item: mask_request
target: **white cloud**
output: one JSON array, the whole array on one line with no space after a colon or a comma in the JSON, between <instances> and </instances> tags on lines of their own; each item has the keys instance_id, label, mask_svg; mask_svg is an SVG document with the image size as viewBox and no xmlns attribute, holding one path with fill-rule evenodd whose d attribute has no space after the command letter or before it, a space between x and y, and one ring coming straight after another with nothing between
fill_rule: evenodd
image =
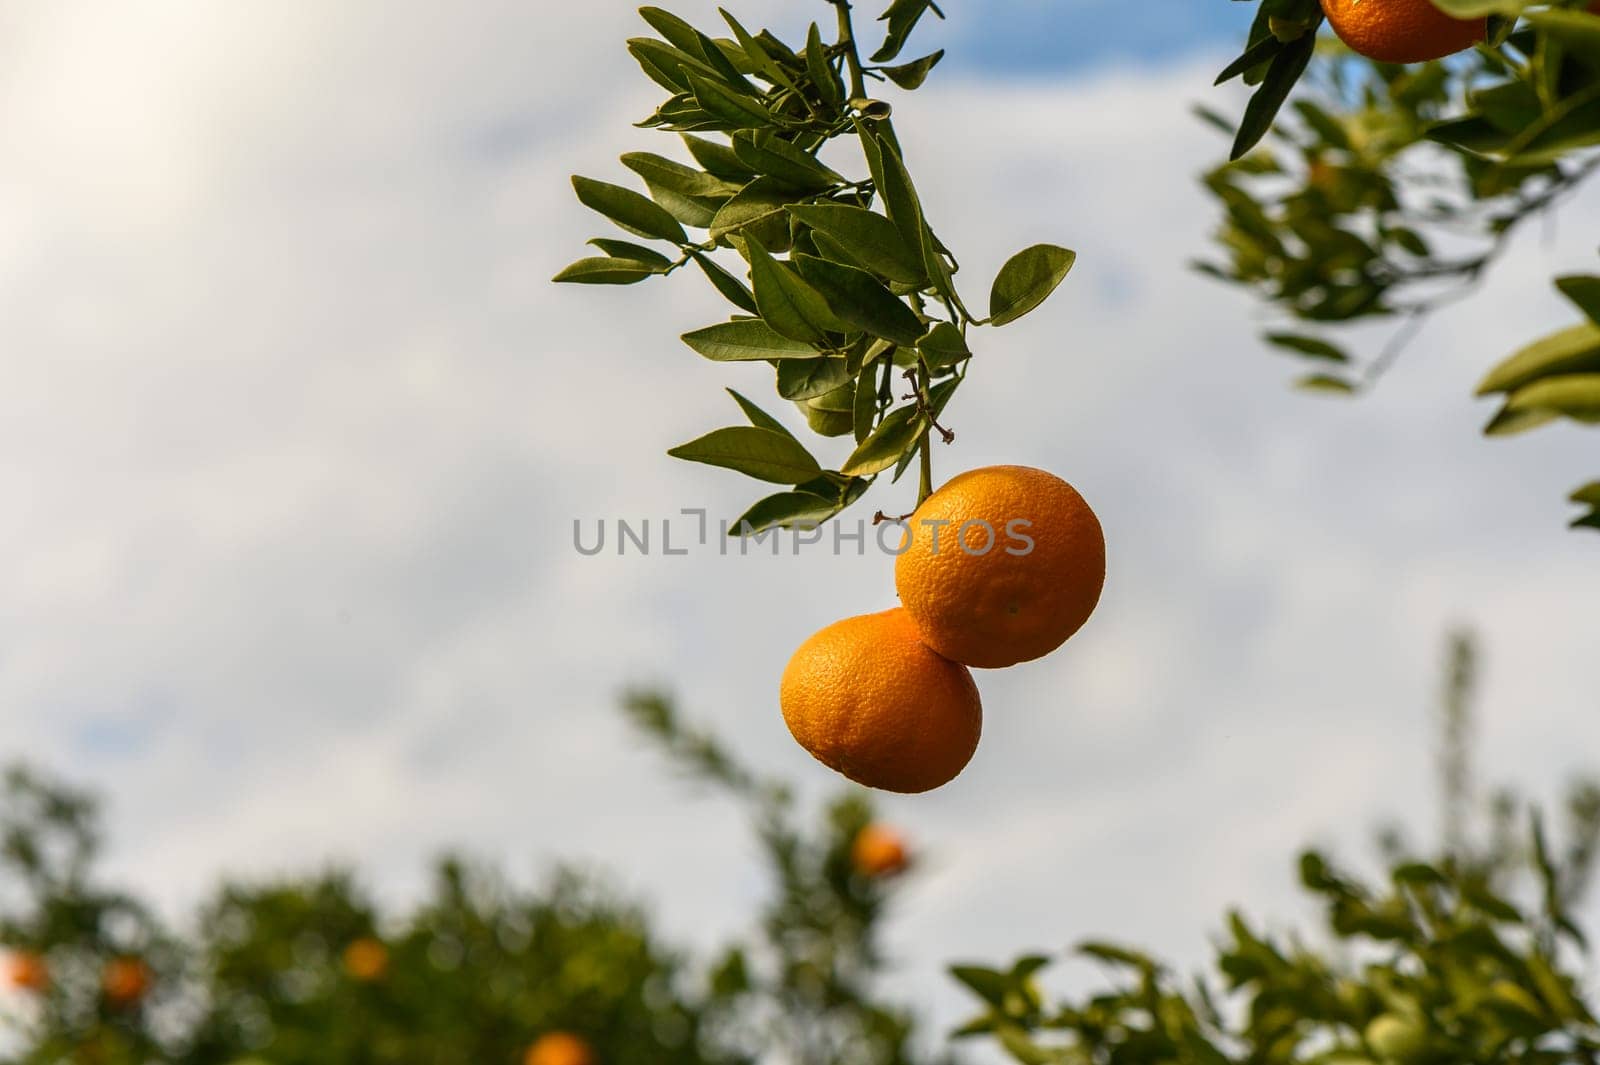
<instances>
[{"instance_id":1,"label":"white cloud","mask_svg":"<svg viewBox=\"0 0 1600 1065\"><path fill-rule=\"evenodd\" d=\"M546 279L605 226L572 202L568 173L615 177L615 154L666 140L627 127L651 98L620 50L632 13L594 5L555 33L532 5L299 8L165 6L115 19L67 4L11 10L0 121L11 146L0 166L0 343L10 355L0 421L0 693L5 753L30 755L102 786L112 803L115 869L172 904L195 897L219 869L261 871L350 857L393 894L414 888L425 856L450 843L528 866L561 855L617 866L678 934L706 939L735 929L758 889L739 817L691 795L625 734L613 698L632 679L665 679L752 761L823 790L832 781L792 745L775 710L776 678L791 648L826 621L893 601L883 557L577 557L572 519L661 518L689 505L730 517L755 496L737 477L671 462L663 450L737 414L720 389L730 383L779 411L763 373L700 362L673 338L721 313L694 277L626 291L557 290ZM1525 241L1480 301L1429 328L1376 396L1353 405L1297 397L1284 389L1287 368L1255 342L1249 304L1186 271L1212 220L1192 175L1223 146L1185 113L1214 63L1045 84L938 83L901 108L900 128L940 233L960 252L972 302L1009 252L1039 238L1078 249L1077 273L1036 317L984 339L941 469L1017 460L1054 468L1085 490L1111 534L1111 584L1095 622L1055 659L981 680L988 710L984 744L968 773L941 793L885 805L934 856L893 937L916 987L948 1022L962 1011L937 965L1112 933L1193 959L1230 901L1290 915L1289 862L1297 844L1326 835L1353 844L1379 812L1427 803L1427 717L1442 629L1460 617L1483 625L1491 658L1484 738L1496 770L1547 789L1598 738L1584 658L1599 623L1591 539L1561 531L1560 495L1595 472L1573 432L1482 443L1468 387L1482 367L1562 314L1545 289L1554 269L1588 265L1590 208L1570 207L1552 246ZM868 501L895 510L909 493L895 487Z\"/></svg>"}]
</instances>

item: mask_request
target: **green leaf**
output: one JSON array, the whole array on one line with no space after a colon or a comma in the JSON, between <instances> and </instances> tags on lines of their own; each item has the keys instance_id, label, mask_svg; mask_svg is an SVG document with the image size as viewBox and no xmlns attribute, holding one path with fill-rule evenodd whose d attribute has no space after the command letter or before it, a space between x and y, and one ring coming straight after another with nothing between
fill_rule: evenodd
<instances>
[{"instance_id":1,"label":"green leaf","mask_svg":"<svg viewBox=\"0 0 1600 1065\"><path fill-rule=\"evenodd\" d=\"M867 439L873 429L878 409L878 401L877 372L869 366L858 376L854 397L853 422L853 438L858 445Z\"/></svg>"},{"instance_id":2,"label":"green leaf","mask_svg":"<svg viewBox=\"0 0 1600 1065\"><path fill-rule=\"evenodd\" d=\"M793 435L784 425L757 405L732 388L725 389L739 406L753 426L781 433L792 437Z\"/></svg>"},{"instance_id":3,"label":"green leaf","mask_svg":"<svg viewBox=\"0 0 1600 1065\"><path fill-rule=\"evenodd\" d=\"M1577 373L1600 372L1600 326L1589 321L1544 337L1522 349L1495 367L1478 386L1477 395L1482 396L1498 392L1509 392L1545 376Z\"/></svg>"},{"instance_id":4,"label":"green leaf","mask_svg":"<svg viewBox=\"0 0 1600 1065\"><path fill-rule=\"evenodd\" d=\"M1342 395L1354 395L1357 391L1355 385L1345 379L1326 374L1314 374L1299 378L1294 383L1294 387L1306 391Z\"/></svg>"},{"instance_id":5,"label":"green leaf","mask_svg":"<svg viewBox=\"0 0 1600 1065\"><path fill-rule=\"evenodd\" d=\"M926 419L918 415L917 407L913 404L900 407L890 412L857 448L841 468L842 473L853 476L870 476L893 466L914 447L927 427Z\"/></svg>"},{"instance_id":6,"label":"green leaf","mask_svg":"<svg viewBox=\"0 0 1600 1065\"><path fill-rule=\"evenodd\" d=\"M621 155L621 162L640 176L652 188L661 187L685 196L700 198L727 198L738 192L740 186L657 154L645 152L632 152Z\"/></svg>"},{"instance_id":7,"label":"green leaf","mask_svg":"<svg viewBox=\"0 0 1600 1065\"><path fill-rule=\"evenodd\" d=\"M878 20L888 22L887 36L883 44L871 57L872 63L882 63L895 59L918 22L932 5L930 0L893 0L892 4Z\"/></svg>"},{"instance_id":8,"label":"green leaf","mask_svg":"<svg viewBox=\"0 0 1600 1065\"><path fill-rule=\"evenodd\" d=\"M1535 410L1553 411L1568 418L1585 423L1600 423L1600 373L1591 373L1546 377L1517 389L1507 398L1507 409L1513 413Z\"/></svg>"},{"instance_id":9,"label":"green leaf","mask_svg":"<svg viewBox=\"0 0 1600 1065\"><path fill-rule=\"evenodd\" d=\"M1592 322L1600 323L1600 277L1584 275L1574 275L1556 278L1555 284L1565 297L1577 306Z\"/></svg>"},{"instance_id":10,"label":"green leaf","mask_svg":"<svg viewBox=\"0 0 1600 1065\"><path fill-rule=\"evenodd\" d=\"M954 299L955 295L948 269L938 253L937 243L926 222L920 201L909 173L898 151L890 140L863 132L862 138L874 179L883 198L890 220L894 222L908 248L920 257L924 274L943 298Z\"/></svg>"},{"instance_id":11,"label":"green leaf","mask_svg":"<svg viewBox=\"0 0 1600 1065\"><path fill-rule=\"evenodd\" d=\"M1507 406L1503 405L1482 431L1488 436L1510 436L1537 428L1556 420L1559 416L1555 411L1544 409L1536 409L1513 411Z\"/></svg>"},{"instance_id":12,"label":"green leaf","mask_svg":"<svg viewBox=\"0 0 1600 1065\"><path fill-rule=\"evenodd\" d=\"M934 324L927 334L917 342L917 346L930 370L935 370L958 363L972 354L959 327L952 323L942 321Z\"/></svg>"},{"instance_id":13,"label":"green leaf","mask_svg":"<svg viewBox=\"0 0 1600 1065\"><path fill-rule=\"evenodd\" d=\"M950 974L984 1001L997 1009L1004 1009L1006 997L1011 988L1011 982L1005 974L989 968L971 965L954 965L949 968Z\"/></svg>"},{"instance_id":14,"label":"green leaf","mask_svg":"<svg viewBox=\"0 0 1600 1065\"><path fill-rule=\"evenodd\" d=\"M1310 358L1339 363L1349 363L1349 357L1342 349L1328 342L1313 337L1288 333L1272 333L1265 337L1268 343Z\"/></svg>"},{"instance_id":15,"label":"green leaf","mask_svg":"<svg viewBox=\"0 0 1600 1065\"><path fill-rule=\"evenodd\" d=\"M1219 86L1248 71L1274 58L1283 49L1284 44L1275 37L1270 35L1259 40L1220 72L1214 82L1214 86ZM1224 132L1232 132L1231 127L1224 127Z\"/></svg>"},{"instance_id":16,"label":"green leaf","mask_svg":"<svg viewBox=\"0 0 1600 1065\"><path fill-rule=\"evenodd\" d=\"M581 259L569 265L553 277L553 282L589 284L621 285L632 284L662 271L653 263L634 261L612 257L593 257Z\"/></svg>"},{"instance_id":17,"label":"green leaf","mask_svg":"<svg viewBox=\"0 0 1600 1065\"><path fill-rule=\"evenodd\" d=\"M794 205L788 207L788 212L805 225L834 239L855 262L893 281L908 284L925 284L926 277L920 254L911 251L894 222L884 216L862 208L840 204Z\"/></svg>"},{"instance_id":18,"label":"green leaf","mask_svg":"<svg viewBox=\"0 0 1600 1065\"><path fill-rule=\"evenodd\" d=\"M673 457L734 470L759 480L782 484L798 484L818 475L822 471L815 459L791 436L765 428L740 426L721 429L667 451Z\"/></svg>"},{"instance_id":19,"label":"green leaf","mask_svg":"<svg viewBox=\"0 0 1600 1065\"><path fill-rule=\"evenodd\" d=\"M716 72L699 58L652 38L632 38L627 41L628 50L648 76L670 92L689 91L688 72L693 71L707 77L716 77Z\"/></svg>"},{"instance_id":20,"label":"green leaf","mask_svg":"<svg viewBox=\"0 0 1600 1065\"><path fill-rule=\"evenodd\" d=\"M777 390L783 398L791 400L803 400L818 397L838 388L853 379L846 360L838 357L821 357L808 360L790 359L777 362Z\"/></svg>"},{"instance_id":21,"label":"green leaf","mask_svg":"<svg viewBox=\"0 0 1600 1065\"><path fill-rule=\"evenodd\" d=\"M757 99L737 93L720 83L698 75L691 71L686 74L690 89L696 101L702 109L721 120L733 129L749 129L764 128L773 124L774 118Z\"/></svg>"},{"instance_id":22,"label":"green leaf","mask_svg":"<svg viewBox=\"0 0 1600 1065\"><path fill-rule=\"evenodd\" d=\"M671 264L671 260L653 249L630 242L605 238L593 238L587 242L603 251L610 257L654 265L664 272Z\"/></svg>"},{"instance_id":23,"label":"green leaf","mask_svg":"<svg viewBox=\"0 0 1600 1065\"><path fill-rule=\"evenodd\" d=\"M808 76L827 106L838 109L844 102L845 89L836 70L827 58L819 28L813 22L809 28L805 53Z\"/></svg>"},{"instance_id":24,"label":"green leaf","mask_svg":"<svg viewBox=\"0 0 1600 1065\"><path fill-rule=\"evenodd\" d=\"M663 239L679 244L689 243L681 225L665 209L639 193L623 187L575 175L572 182L580 202L605 216L624 229L641 236Z\"/></svg>"},{"instance_id":25,"label":"green leaf","mask_svg":"<svg viewBox=\"0 0 1600 1065\"><path fill-rule=\"evenodd\" d=\"M915 345L924 333L926 327L914 311L866 272L811 256L797 255L794 259L802 278L820 293L835 316L846 325L903 345Z\"/></svg>"},{"instance_id":26,"label":"green leaf","mask_svg":"<svg viewBox=\"0 0 1600 1065\"><path fill-rule=\"evenodd\" d=\"M775 330L786 337L812 344L826 344L826 331L835 326L835 320L823 295L805 281L790 267L774 259L753 235L746 234L754 295L761 316Z\"/></svg>"},{"instance_id":27,"label":"green leaf","mask_svg":"<svg viewBox=\"0 0 1600 1065\"><path fill-rule=\"evenodd\" d=\"M753 295L743 282L724 269L707 255L697 252L692 257L718 292L736 306L751 314L759 314Z\"/></svg>"},{"instance_id":28,"label":"green leaf","mask_svg":"<svg viewBox=\"0 0 1600 1065\"><path fill-rule=\"evenodd\" d=\"M914 90L920 87L925 81L928 75L944 56L945 51L941 49L935 52L905 64L881 68L881 72L903 89Z\"/></svg>"},{"instance_id":29,"label":"green leaf","mask_svg":"<svg viewBox=\"0 0 1600 1065\"><path fill-rule=\"evenodd\" d=\"M656 7L644 6L639 9L640 16L667 41L680 50L701 59L707 58L701 42L702 35L691 25L674 14Z\"/></svg>"},{"instance_id":30,"label":"green leaf","mask_svg":"<svg viewBox=\"0 0 1600 1065\"><path fill-rule=\"evenodd\" d=\"M1309 33L1287 44L1274 56L1261 84L1248 103L1230 154L1230 159L1237 160L1257 144L1270 128L1279 110L1308 65L1314 50L1316 34Z\"/></svg>"},{"instance_id":31,"label":"green leaf","mask_svg":"<svg viewBox=\"0 0 1600 1065\"><path fill-rule=\"evenodd\" d=\"M1571 502L1588 508L1588 513L1582 515L1572 522L1572 528L1585 527L1600 529L1600 481L1596 481L1578 490L1571 497Z\"/></svg>"},{"instance_id":32,"label":"green leaf","mask_svg":"<svg viewBox=\"0 0 1600 1065\"><path fill-rule=\"evenodd\" d=\"M1153 972L1160 968L1150 957L1137 951L1100 941L1089 941L1078 944L1076 952L1110 964L1117 965Z\"/></svg>"},{"instance_id":33,"label":"green leaf","mask_svg":"<svg viewBox=\"0 0 1600 1065\"><path fill-rule=\"evenodd\" d=\"M842 508L839 502L805 492L794 491L775 494L757 502L730 526L730 535L753 535L775 528L788 528L818 525L836 515Z\"/></svg>"},{"instance_id":34,"label":"green leaf","mask_svg":"<svg viewBox=\"0 0 1600 1065\"><path fill-rule=\"evenodd\" d=\"M757 178L748 184L719 210L709 229L711 238L719 239L736 232L759 231L764 245L777 246L771 236L787 237L788 229L785 206L789 199L788 191L767 178Z\"/></svg>"},{"instance_id":35,"label":"green leaf","mask_svg":"<svg viewBox=\"0 0 1600 1065\"><path fill-rule=\"evenodd\" d=\"M756 172L799 192L808 193L821 192L844 182L844 178L810 155L778 137L770 130L741 131L733 135L733 151L742 163Z\"/></svg>"},{"instance_id":36,"label":"green leaf","mask_svg":"<svg viewBox=\"0 0 1600 1065\"><path fill-rule=\"evenodd\" d=\"M1049 244L1039 244L1024 250L1011 258L1001 269L992 287L990 320L993 325L1000 326L1016 320L1041 304L1065 278L1075 262L1076 256L1072 251Z\"/></svg>"},{"instance_id":37,"label":"green leaf","mask_svg":"<svg viewBox=\"0 0 1600 1065\"><path fill-rule=\"evenodd\" d=\"M684 334L681 339L694 350L708 359L721 362L764 361L791 359L815 359L819 353L811 345L779 334L761 319L739 319L714 325Z\"/></svg>"},{"instance_id":38,"label":"green leaf","mask_svg":"<svg viewBox=\"0 0 1600 1065\"><path fill-rule=\"evenodd\" d=\"M738 159L731 147L686 133L681 135L691 155L705 171L716 177L741 186L748 183L756 175Z\"/></svg>"}]
</instances>

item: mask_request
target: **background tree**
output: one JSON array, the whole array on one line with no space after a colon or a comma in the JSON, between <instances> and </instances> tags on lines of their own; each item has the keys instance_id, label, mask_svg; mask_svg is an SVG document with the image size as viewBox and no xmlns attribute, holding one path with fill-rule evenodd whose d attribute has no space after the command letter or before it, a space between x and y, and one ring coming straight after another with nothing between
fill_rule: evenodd
<instances>
[{"instance_id":1,"label":"background tree","mask_svg":"<svg viewBox=\"0 0 1600 1065\"><path fill-rule=\"evenodd\" d=\"M166 927L129 894L103 885L94 874L100 843L96 805L85 793L27 770L12 770L0 790L0 948L43 980L15 981L0 1017L0 1054L19 1065L172 1063L176 1065L431 1065L521 1062L539 1036L566 1032L601 1065L780 1063L784 1065L911 1065L934 1060L914 1043L912 1017L879 997L885 962L876 939L905 860L893 833L872 823L871 803L858 791L838 796L805 825L786 786L754 777L710 737L684 726L665 697L642 693L626 700L631 718L694 780L712 783L750 809L767 860L771 893L752 932L707 961L663 943L638 906L619 899L594 880L558 870L538 890L523 889L489 867L451 858L440 862L424 898L404 911L385 911L344 870L261 883L227 882L181 928ZM106 976L130 964L146 975L133 994Z\"/></svg>"},{"instance_id":2,"label":"background tree","mask_svg":"<svg viewBox=\"0 0 1600 1065\"><path fill-rule=\"evenodd\" d=\"M991 1039L1025 1065L1225 1065L1229 1063L1514 1063L1546 1065L1600 1060L1600 1030L1581 973L1587 939L1572 914L1589 883L1600 833L1600 792L1589 778L1567 788L1565 846L1557 849L1537 813L1508 788L1481 801L1475 789L1471 739L1476 654L1470 635L1452 636L1441 708L1438 760L1443 836L1425 857L1392 826L1379 834L1387 875L1364 882L1315 850L1299 857L1299 882L1324 910L1325 924L1316 937L1271 935L1238 911L1230 914L1212 966L1189 982L1137 948L1098 942L1083 943L1076 952L1116 970L1120 978L1110 989L1079 999L1047 1004L1035 976L1055 960L1043 954L1021 958L1005 970L964 964L951 971L983 1003L983 1012L957 1032L958 1037Z\"/></svg>"},{"instance_id":3,"label":"background tree","mask_svg":"<svg viewBox=\"0 0 1600 1065\"><path fill-rule=\"evenodd\" d=\"M1243 54L1223 71L1218 83L1240 78L1256 87L1238 126L1212 109L1203 114L1235 137L1230 159L1204 176L1222 211L1215 257L1199 269L1252 292L1276 313L1265 340L1314 367L1297 382L1312 390L1349 394L1371 388L1433 313L1476 292L1519 228L1552 209L1584 184L1600 162L1591 148L1600 142L1600 19L1584 0L1531 4L1518 0L1434 0L1435 6L1456 16L1488 16L1488 42L1445 60L1404 66L1362 59L1319 31L1324 15L1318 0L1259 0L1258 15ZM1484 430L1494 436L1518 433L1558 419L1600 424L1600 276L1574 275L1554 280L1576 310L1574 322L1512 354L1484 377L1478 395L1501 397L1503 403ZM1390 339L1377 353L1357 359L1338 338L1343 327L1364 322L1392 322ZM1573 493L1584 510L1574 524L1600 528L1600 481Z\"/></svg>"}]
</instances>

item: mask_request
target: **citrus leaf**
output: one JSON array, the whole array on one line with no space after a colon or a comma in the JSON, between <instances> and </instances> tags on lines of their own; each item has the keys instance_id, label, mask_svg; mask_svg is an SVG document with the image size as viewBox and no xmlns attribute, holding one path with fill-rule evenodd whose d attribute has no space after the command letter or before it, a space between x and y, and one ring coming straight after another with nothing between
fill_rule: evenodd
<instances>
[{"instance_id":1,"label":"citrus leaf","mask_svg":"<svg viewBox=\"0 0 1600 1065\"><path fill-rule=\"evenodd\" d=\"M935 324L916 345L929 369L938 369L955 364L971 356L971 352L960 329L954 323L941 321Z\"/></svg>"},{"instance_id":2,"label":"citrus leaf","mask_svg":"<svg viewBox=\"0 0 1600 1065\"><path fill-rule=\"evenodd\" d=\"M1075 262L1076 256L1072 251L1049 244L1039 244L1024 250L1011 258L1001 269L992 288L990 322L998 327L1016 320L1041 304L1065 278Z\"/></svg>"},{"instance_id":3,"label":"citrus leaf","mask_svg":"<svg viewBox=\"0 0 1600 1065\"><path fill-rule=\"evenodd\" d=\"M1272 333L1265 337L1268 343L1310 358L1346 364L1350 359L1343 350L1332 344L1314 337L1287 333Z\"/></svg>"},{"instance_id":4,"label":"citrus leaf","mask_svg":"<svg viewBox=\"0 0 1600 1065\"><path fill-rule=\"evenodd\" d=\"M914 254L907 245L895 223L883 215L862 208L840 204L792 205L786 209L801 223L834 239L855 262L893 281L909 284L922 284L926 278L920 254Z\"/></svg>"},{"instance_id":5,"label":"citrus leaf","mask_svg":"<svg viewBox=\"0 0 1600 1065\"><path fill-rule=\"evenodd\" d=\"M774 118L758 100L734 91L717 82L688 71L685 76L695 100L705 111L721 120L733 129L765 128L773 123Z\"/></svg>"},{"instance_id":6,"label":"citrus leaf","mask_svg":"<svg viewBox=\"0 0 1600 1065\"><path fill-rule=\"evenodd\" d=\"M725 389L739 406L754 427L768 429L791 437L794 435L780 422L757 405L732 388Z\"/></svg>"},{"instance_id":7,"label":"citrus leaf","mask_svg":"<svg viewBox=\"0 0 1600 1065\"><path fill-rule=\"evenodd\" d=\"M909 450L914 449L927 425L925 418L919 417L916 405L906 405L891 411L856 449L841 467L841 473L853 476L870 476L895 465Z\"/></svg>"},{"instance_id":8,"label":"citrus leaf","mask_svg":"<svg viewBox=\"0 0 1600 1065\"><path fill-rule=\"evenodd\" d=\"M757 502L729 527L730 535L752 535L776 528L790 528L801 525L809 526L823 523L843 509L839 502L805 492L795 491L775 494Z\"/></svg>"},{"instance_id":9,"label":"citrus leaf","mask_svg":"<svg viewBox=\"0 0 1600 1065\"><path fill-rule=\"evenodd\" d=\"M686 133L682 137L691 155L705 171L713 176L742 186L757 176L741 162L730 147Z\"/></svg>"},{"instance_id":10,"label":"citrus leaf","mask_svg":"<svg viewBox=\"0 0 1600 1065\"><path fill-rule=\"evenodd\" d=\"M605 216L624 229L641 236L658 238L681 244L687 243L687 237L680 223L663 208L641 194L627 188L580 176L573 176L572 182L580 202Z\"/></svg>"},{"instance_id":11,"label":"citrus leaf","mask_svg":"<svg viewBox=\"0 0 1600 1065\"><path fill-rule=\"evenodd\" d=\"M765 428L740 426L720 429L667 451L672 457L734 470L759 480L782 484L798 484L818 475L822 471L815 459L791 436Z\"/></svg>"},{"instance_id":12,"label":"citrus leaf","mask_svg":"<svg viewBox=\"0 0 1600 1065\"><path fill-rule=\"evenodd\" d=\"M779 334L761 319L740 319L710 326L684 334L681 340L707 359L720 362L763 361L817 358L818 352L811 345Z\"/></svg>"},{"instance_id":13,"label":"citrus leaf","mask_svg":"<svg viewBox=\"0 0 1600 1065\"><path fill-rule=\"evenodd\" d=\"M785 205L790 201L787 190L765 178L756 178L722 206L708 229L713 240L756 228L766 236L770 228L776 236L787 237L788 229ZM777 247L775 240L767 239L764 243Z\"/></svg>"},{"instance_id":14,"label":"citrus leaf","mask_svg":"<svg viewBox=\"0 0 1600 1065\"><path fill-rule=\"evenodd\" d=\"M843 178L812 156L777 137L771 130L741 131L733 135L733 151L741 162L754 171L799 192L821 192L844 182Z\"/></svg>"},{"instance_id":15,"label":"citrus leaf","mask_svg":"<svg viewBox=\"0 0 1600 1065\"><path fill-rule=\"evenodd\" d=\"M915 345L924 333L925 327L914 311L869 274L851 267L804 255L795 255L794 260L802 278L820 293L835 316L849 326L900 344Z\"/></svg>"},{"instance_id":16,"label":"citrus leaf","mask_svg":"<svg viewBox=\"0 0 1600 1065\"><path fill-rule=\"evenodd\" d=\"M1562 374L1600 372L1600 326L1589 321L1542 338L1522 349L1495 367L1479 385L1476 394L1481 396L1499 392L1509 392L1544 377Z\"/></svg>"},{"instance_id":17,"label":"citrus leaf","mask_svg":"<svg viewBox=\"0 0 1600 1065\"><path fill-rule=\"evenodd\" d=\"M1546 377L1522 387L1511 393L1507 400L1507 409L1513 413L1534 410L1552 411L1574 420L1587 423L1600 423L1600 373L1592 373Z\"/></svg>"},{"instance_id":18,"label":"citrus leaf","mask_svg":"<svg viewBox=\"0 0 1600 1065\"><path fill-rule=\"evenodd\" d=\"M1565 297L1579 308L1591 322L1600 323L1600 277L1581 275L1558 277L1554 283Z\"/></svg>"},{"instance_id":19,"label":"citrus leaf","mask_svg":"<svg viewBox=\"0 0 1600 1065\"><path fill-rule=\"evenodd\" d=\"M593 238L587 242L605 252L608 256L656 266L663 271L671 265L671 260L653 249L630 242L605 238Z\"/></svg>"},{"instance_id":20,"label":"citrus leaf","mask_svg":"<svg viewBox=\"0 0 1600 1065\"><path fill-rule=\"evenodd\" d=\"M632 284L662 271L656 264L611 257L592 257L578 260L562 270L553 277L553 282L568 283L620 285Z\"/></svg>"},{"instance_id":21,"label":"citrus leaf","mask_svg":"<svg viewBox=\"0 0 1600 1065\"><path fill-rule=\"evenodd\" d=\"M1230 153L1230 159L1237 160L1257 144L1271 127L1278 112L1309 63L1315 47L1316 34L1308 33L1285 45L1272 59L1264 78L1247 105Z\"/></svg>"},{"instance_id":22,"label":"citrus leaf","mask_svg":"<svg viewBox=\"0 0 1600 1065\"><path fill-rule=\"evenodd\" d=\"M834 357L807 359L788 359L777 363L777 390L784 399L802 400L824 395L853 379L846 359Z\"/></svg>"},{"instance_id":23,"label":"citrus leaf","mask_svg":"<svg viewBox=\"0 0 1600 1065\"><path fill-rule=\"evenodd\" d=\"M1307 391L1335 395L1354 395L1357 390L1355 385L1345 379L1326 374L1314 374L1299 378L1294 383L1294 387Z\"/></svg>"},{"instance_id":24,"label":"citrus leaf","mask_svg":"<svg viewBox=\"0 0 1600 1065\"><path fill-rule=\"evenodd\" d=\"M718 292L736 306L751 314L759 314L753 295L745 284L723 268L707 255L697 252L692 257Z\"/></svg>"},{"instance_id":25,"label":"citrus leaf","mask_svg":"<svg viewBox=\"0 0 1600 1065\"><path fill-rule=\"evenodd\" d=\"M844 103L845 90L837 72L827 57L819 28L813 22L809 28L805 53L808 76L826 105L836 108Z\"/></svg>"},{"instance_id":26,"label":"citrus leaf","mask_svg":"<svg viewBox=\"0 0 1600 1065\"><path fill-rule=\"evenodd\" d=\"M945 51L941 49L933 53L905 64L880 68L881 72L903 89L914 90L920 87L925 81L928 75L944 56Z\"/></svg>"},{"instance_id":27,"label":"citrus leaf","mask_svg":"<svg viewBox=\"0 0 1600 1065\"><path fill-rule=\"evenodd\" d=\"M788 265L775 260L752 234L746 233L754 296L762 318L777 332L792 339L814 344L825 344L825 334L836 322L823 295L803 279Z\"/></svg>"}]
</instances>

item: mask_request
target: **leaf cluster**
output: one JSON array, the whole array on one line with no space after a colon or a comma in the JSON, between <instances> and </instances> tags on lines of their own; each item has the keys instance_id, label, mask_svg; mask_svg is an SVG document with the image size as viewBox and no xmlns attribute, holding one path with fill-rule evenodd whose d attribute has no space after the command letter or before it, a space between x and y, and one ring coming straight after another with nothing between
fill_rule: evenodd
<instances>
[{"instance_id":1,"label":"leaf cluster","mask_svg":"<svg viewBox=\"0 0 1600 1065\"><path fill-rule=\"evenodd\" d=\"M621 160L642 182L646 192L584 177L573 178L579 200L629 233L667 248L599 237L590 242L606 255L578 260L555 276L565 283L631 284L693 264L732 308L729 318L684 334L684 344L711 362L767 364L779 398L796 406L813 434L850 440L852 449L836 468L827 468L784 423L741 394L732 393L746 420L670 449L674 457L730 469L785 489L756 501L730 528L747 536L776 527L815 526L856 501L879 475L890 470L897 481L921 454L923 496L929 489L929 444L941 413L967 375L970 327L1011 323L1040 304L1072 268L1073 252L1040 244L1014 256L994 279L987 318L970 314L954 282L960 264L930 222L890 120L891 105L867 95L867 81L884 81L910 91L920 86L944 53L898 62L907 39L924 15L939 10L927 0L894 0L879 20L887 24L883 44L863 60L847 3L834 0L839 30L831 42L814 22L802 43L786 43L767 30L753 32L723 10L728 36L715 37L656 7L640 11L657 36L631 39L628 49L646 74L671 95L640 126L678 133L692 163L637 151ZM855 167L825 150L840 139L855 142Z\"/></svg>"}]
</instances>

